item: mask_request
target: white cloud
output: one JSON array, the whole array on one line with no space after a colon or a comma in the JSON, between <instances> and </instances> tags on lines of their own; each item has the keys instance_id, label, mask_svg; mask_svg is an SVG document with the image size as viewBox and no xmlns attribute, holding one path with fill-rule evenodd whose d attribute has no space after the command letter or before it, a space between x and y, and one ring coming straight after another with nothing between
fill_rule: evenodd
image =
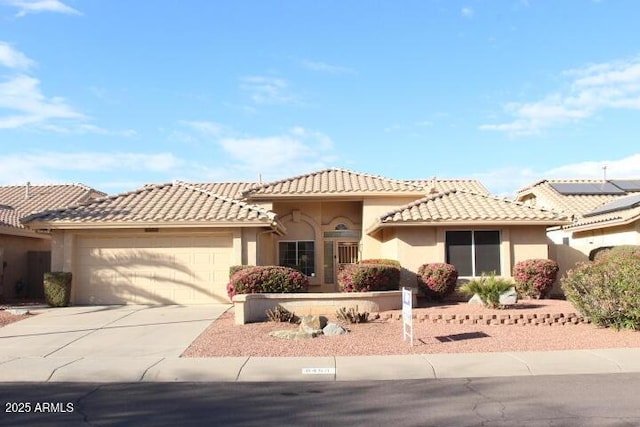
<instances>
[{"instance_id":1,"label":"white cloud","mask_svg":"<svg viewBox=\"0 0 640 427\"><path fill-rule=\"evenodd\" d=\"M0 65L10 69L27 70L33 66L34 66L35 62L22 53L13 48L9 43L4 42L0 41Z\"/></svg>"},{"instance_id":2,"label":"white cloud","mask_svg":"<svg viewBox=\"0 0 640 427\"><path fill-rule=\"evenodd\" d=\"M28 14L47 12L59 13L73 15L82 15L81 12L73 8L58 0L5 0L1 3L16 7L19 9L15 16L22 17Z\"/></svg>"},{"instance_id":3,"label":"white cloud","mask_svg":"<svg viewBox=\"0 0 640 427\"><path fill-rule=\"evenodd\" d=\"M221 124L211 121L188 121L184 120L179 122L179 123L200 133L209 136L219 136L223 131L223 127Z\"/></svg>"},{"instance_id":4,"label":"white cloud","mask_svg":"<svg viewBox=\"0 0 640 427\"><path fill-rule=\"evenodd\" d=\"M481 173L475 174L473 178L480 180L494 193L506 197L513 197L518 189L543 179L603 179L603 167L607 166L607 179L626 179L631 178L640 179L640 152L626 157L617 159L609 159L570 163L545 170L535 170L528 168L514 167L491 170Z\"/></svg>"},{"instance_id":5,"label":"white cloud","mask_svg":"<svg viewBox=\"0 0 640 427\"><path fill-rule=\"evenodd\" d=\"M513 136L537 134L545 129L571 122L576 122L590 118L599 112L609 109L627 109L636 110L640 109L640 58L635 58L631 60L590 65L580 69L568 70L562 74L572 79L565 89L547 96L539 101L527 103L510 103L505 106L505 112L512 117L512 121L496 124L485 124L480 126L480 130L501 131Z\"/></svg>"},{"instance_id":6,"label":"white cloud","mask_svg":"<svg viewBox=\"0 0 640 427\"><path fill-rule=\"evenodd\" d=\"M308 130L301 127L294 127L288 132L281 135L262 137L239 137L235 138L227 137L218 141L219 145L236 163L239 170L248 171L254 174L261 173L267 177L290 175L296 171L301 171L324 167L326 163L334 159L332 154L333 142L328 136L320 132Z\"/></svg>"},{"instance_id":7,"label":"white cloud","mask_svg":"<svg viewBox=\"0 0 640 427\"><path fill-rule=\"evenodd\" d=\"M18 75L12 77L0 84L0 108L14 111L14 115L0 117L0 128L14 128L32 124L43 123L53 119L87 119L84 115L70 106L64 98L58 97L45 97L40 90L40 81L33 77L25 75Z\"/></svg>"},{"instance_id":8,"label":"white cloud","mask_svg":"<svg viewBox=\"0 0 640 427\"><path fill-rule=\"evenodd\" d=\"M474 14L474 10L472 8L468 7L465 7L461 9L461 15L466 18L472 18Z\"/></svg>"},{"instance_id":9,"label":"white cloud","mask_svg":"<svg viewBox=\"0 0 640 427\"><path fill-rule=\"evenodd\" d=\"M303 60L302 65L306 68L315 71L323 72L331 74L356 74L355 70L351 69L351 68L334 65L319 61Z\"/></svg>"},{"instance_id":10,"label":"white cloud","mask_svg":"<svg viewBox=\"0 0 640 427\"><path fill-rule=\"evenodd\" d=\"M257 104L265 104L269 105L293 103L297 101L296 97L289 92L288 83L285 79L273 77L261 76L248 76L240 79L240 89L248 93L252 101Z\"/></svg>"},{"instance_id":11,"label":"white cloud","mask_svg":"<svg viewBox=\"0 0 640 427\"><path fill-rule=\"evenodd\" d=\"M97 173L106 172L114 175L125 172L130 173L143 171L159 173L172 173L185 166L186 162L170 153L157 153L149 154L143 153L121 152L110 153L102 152L70 152L64 153L56 151L40 151L28 153L7 154L0 157L0 183L9 184L23 183L28 181L36 183L60 182L60 174L66 172L82 172L84 177L88 173Z\"/></svg>"}]
</instances>

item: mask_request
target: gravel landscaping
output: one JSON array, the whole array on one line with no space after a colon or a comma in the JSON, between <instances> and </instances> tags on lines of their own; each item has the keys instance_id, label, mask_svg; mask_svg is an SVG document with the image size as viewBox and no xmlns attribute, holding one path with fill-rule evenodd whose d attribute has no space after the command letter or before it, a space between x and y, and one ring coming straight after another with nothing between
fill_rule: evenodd
<instances>
[{"instance_id":1,"label":"gravel landscaping","mask_svg":"<svg viewBox=\"0 0 640 427\"><path fill-rule=\"evenodd\" d=\"M22 320L28 317L30 315L24 316L26 315L15 315L8 312L4 310L0 310L0 327L2 327L8 324Z\"/></svg>"},{"instance_id":2,"label":"gravel landscaping","mask_svg":"<svg viewBox=\"0 0 640 427\"><path fill-rule=\"evenodd\" d=\"M269 332L286 329L295 330L298 325L268 322L235 325L232 311L225 313L205 330L181 356L186 357L261 356L322 356L383 355L429 353L491 352L640 347L640 332L607 329L588 324L573 324L569 323L498 325L476 324L457 324L417 319L424 318L435 319L442 313L442 319L476 314L501 316L510 315L542 314L561 315L575 314L575 310L567 301L549 300L531 300L522 302L508 310L490 310L483 307L461 303L413 309L417 318L414 322L414 346L410 347L408 342L402 340L402 321L398 319L400 311L380 313L380 318L363 324L344 325L351 333L340 336L321 336L312 339L288 340L268 336ZM329 321L336 321L335 317L328 316Z\"/></svg>"}]
</instances>

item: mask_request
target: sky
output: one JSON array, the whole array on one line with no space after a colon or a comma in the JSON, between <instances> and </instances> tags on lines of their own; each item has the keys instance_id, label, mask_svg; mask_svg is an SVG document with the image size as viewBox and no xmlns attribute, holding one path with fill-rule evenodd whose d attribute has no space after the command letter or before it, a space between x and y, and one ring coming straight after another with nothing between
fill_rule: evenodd
<instances>
[{"instance_id":1,"label":"sky","mask_svg":"<svg viewBox=\"0 0 640 427\"><path fill-rule=\"evenodd\" d=\"M82 183L111 194L130 191L148 183L277 180L333 166L396 179L443 178L479 179L492 193L511 198L518 188L547 178L602 178L605 171L608 178L640 178L640 3L636 0L465 0L325 0L321 1L107 0L0 0L0 184Z\"/></svg>"}]
</instances>

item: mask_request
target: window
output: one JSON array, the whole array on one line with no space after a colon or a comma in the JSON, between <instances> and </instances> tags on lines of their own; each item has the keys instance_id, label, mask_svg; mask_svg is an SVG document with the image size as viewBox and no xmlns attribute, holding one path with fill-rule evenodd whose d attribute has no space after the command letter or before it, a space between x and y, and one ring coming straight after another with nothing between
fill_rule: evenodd
<instances>
[{"instance_id":1,"label":"window","mask_svg":"<svg viewBox=\"0 0 640 427\"><path fill-rule=\"evenodd\" d=\"M279 265L298 269L307 276L315 276L315 245L313 241L281 241L279 244Z\"/></svg>"},{"instance_id":2,"label":"window","mask_svg":"<svg viewBox=\"0 0 640 427\"><path fill-rule=\"evenodd\" d=\"M457 269L460 276L478 276L494 272L499 275L501 274L500 243L500 231L447 231L445 236L446 256L447 263L454 265Z\"/></svg>"}]
</instances>

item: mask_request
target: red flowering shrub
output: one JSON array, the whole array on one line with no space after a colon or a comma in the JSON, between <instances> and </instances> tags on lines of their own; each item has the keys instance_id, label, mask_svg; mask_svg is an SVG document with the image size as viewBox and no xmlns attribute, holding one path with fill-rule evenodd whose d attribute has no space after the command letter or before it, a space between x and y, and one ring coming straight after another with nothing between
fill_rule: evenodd
<instances>
[{"instance_id":1,"label":"red flowering shrub","mask_svg":"<svg viewBox=\"0 0 640 427\"><path fill-rule=\"evenodd\" d=\"M230 298L237 294L262 293L286 293L305 292L308 290L309 282L308 277L297 270L291 268L279 266L256 266L242 269L234 274L227 285L227 292Z\"/></svg>"},{"instance_id":2,"label":"red flowering shrub","mask_svg":"<svg viewBox=\"0 0 640 427\"><path fill-rule=\"evenodd\" d=\"M559 268L558 263L552 260L546 259L531 259L516 263L513 270L513 276L517 293L521 297L528 297L537 299L544 298L551 289L556 278Z\"/></svg>"},{"instance_id":3,"label":"red flowering shrub","mask_svg":"<svg viewBox=\"0 0 640 427\"><path fill-rule=\"evenodd\" d=\"M247 268L253 267L254 266L246 265L231 265L229 271L229 278L230 278L236 273Z\"/></svg>"},{"instance_id":4,"label":"red flowering shrub","mask_svg":"<svg viewBox=\"0 0 640 427\"><path fill-rule=\"evenodd\" d=\"M453 265L445 263L431 263L420 266L417 273L418 285L425 295L433 299L441 299L450 294L455 290L458 276L458 271Z\"/></svg>"},{"instance_id":5,"label":"red flowering shrub","mask_svg":"<svg viewBox=\"0 0 640 427\"><path fill-rule=\"evenodd\" d=\"M347 264L341 267L337 276L338 284L342 292L361 292L376 291L395 290L399 289L400 273L400 267L395 265L367 263L352 264Z\"/></svg>"},{"instance_id":6,"label":"red flowering shrub","mask_svg":"<svg viewBox=\"0 0 640 427\"><path fill-rule=\"evenodd\" d=\"M361 261L360 260L359 264L377 264L394 266L401 269L401 265L399 261L391 259L366 259Z\"/></svg>"}]
</instances>

